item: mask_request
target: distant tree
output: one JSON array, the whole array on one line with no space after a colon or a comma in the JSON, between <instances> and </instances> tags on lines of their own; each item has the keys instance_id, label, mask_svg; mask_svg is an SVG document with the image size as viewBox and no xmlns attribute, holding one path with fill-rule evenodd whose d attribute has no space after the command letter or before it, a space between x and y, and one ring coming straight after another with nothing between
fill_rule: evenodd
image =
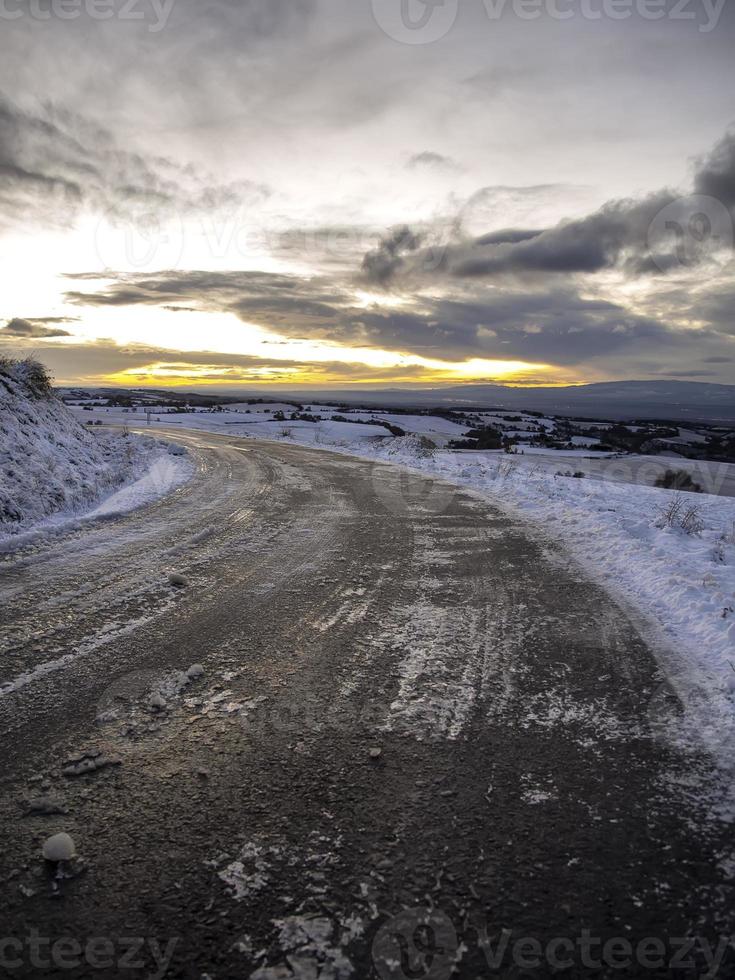
<instances>
[{"instance_id":1,"label":"distant tree","mask_svg":"<svg viewBox=\"0 0 735 980\"><path fill-rule=\"evenodd\" d=\"M503 439L501 433L497 430L491 427L486 427L479 431L479 435L477 441L477 450L490 450L501 449L503 446Z\"/></svg>"},{"instance_id":2,"label":"distant tree","mask_svg":"<svg viewBox=\"0 0 735 980\"><path fill-rule=\"evenodd\" d=\"M664 474L657 478L654 484L655 487L698 493L702 493L702 486L694 481L689 473L685 471L667 469Z\"/></svg>"}]
</instances>

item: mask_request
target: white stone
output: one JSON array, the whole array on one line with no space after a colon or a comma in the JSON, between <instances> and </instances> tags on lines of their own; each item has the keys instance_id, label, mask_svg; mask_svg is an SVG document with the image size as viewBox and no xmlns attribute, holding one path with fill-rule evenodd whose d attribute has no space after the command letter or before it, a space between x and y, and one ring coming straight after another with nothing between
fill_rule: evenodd
<instances>
[{"instance_id":1,"label":"white stone","mask_svg":"<svg viewBox=\"0 0 735 980\"><path fill-rule=\"evenodd\" d=\"M67 833L61 832L48 838L43 845L42 853L46 860L55 862L72 860L76 853L75 846L71 837Z\"/></svg>"}]
</instances>

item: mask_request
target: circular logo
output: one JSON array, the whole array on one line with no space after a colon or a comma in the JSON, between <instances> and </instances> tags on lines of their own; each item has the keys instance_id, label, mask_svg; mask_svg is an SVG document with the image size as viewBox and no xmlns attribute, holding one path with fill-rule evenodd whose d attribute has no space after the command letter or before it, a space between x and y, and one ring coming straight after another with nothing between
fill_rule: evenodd
<instances>
[{"instance_id":1,"label":"circular logo","mask_svg":"<svg viewBox=\"0 0 735 980\"><path fill-rule=\"evenodd\" d=\"M444 513L461 488L438 479L391 464L385 465L375 464L371 470L371 481L376 494L388 510L396 515L416 517L423 515L435 515Z\"/></svg>"},{"instance_id":2,"label":"circular logo","mask_svg":"<svg viewBox=\"0 0 735 980\"><path fill-rule=\"evenodd\" d=\"M667 272L678 267L685 268L707 261L725 265L731 261L735 235L732 216L723 203L714 198L703 195L692 195L675 200L659 211L649 226L647 240L652 260L661 271Z\"/></svg>"},{"instance_id":3,"label":"circular logo","mask_svg":"<svg viewBox=\"0 0 735 980\"><path fill-rule=\"evenodd\" d=\"M375 969L382 980L449 980L458 953L458 942L456 932L450 919L440 910L407 909L385 922L377 932L372 945L372 956Z\"/></svg>"},{"instance_id":4,"label":"circular logo","mask_svg":"<svg viewBox=\"0 0 735 980\"><path fill-rule=\"evenodd\" d=\"M185 231L181 216L175 213L163 217L154 211L134 210L123 216L110 212L101 217L95 226L94 239L96 252L101 262L106 268L137 272L152 270L177 268L183 256Z\"/></svg>"},{"instance_id":5,"label":"circular logo","mask_svg":"<svg viewBox=\"0 0 735 980\"><path fill-rule=\"evenodd\" d=\"M150 669L144 669L119 676L103 691L97 701L95 718L98 726L109 726L130 723L137 709L147 704L151 694L155 690L156 684L161 678L163 672Z\"/></svg>"},{"instance_id":6,"label":"circular logo","mask_svg":"<svg viewBox=\"0 0 735 980\"><path fill-rule=\"evenodd\" d=\"M447 35L456 21L459 4L458 0L372 0L373 14L377 24L387 36L401 43L415 45L432 43Z\"/></svg>"}]
</instances>

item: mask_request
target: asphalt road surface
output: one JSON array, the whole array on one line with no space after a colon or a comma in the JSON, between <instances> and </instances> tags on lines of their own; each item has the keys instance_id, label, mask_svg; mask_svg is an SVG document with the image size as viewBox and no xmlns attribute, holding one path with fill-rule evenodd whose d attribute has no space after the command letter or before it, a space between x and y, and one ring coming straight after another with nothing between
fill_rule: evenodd
<instances>
[{"instance_id":1,"label":"asphalt road surface","mask_svg":"<svg viewBox=\"0 0 735 980\"><path fill-rule=\"evenodd\" d=\"M180 432L198 465L192 482L143 511L69 531L0 559L0 755L3 779L0 807L0 976L161 977L446 980L450 977L695 977L714 969L713 976L733 976L733 830L716 818L718 780L706 757L671 741L677 707L628 613L584 576L558 545L463 490L395 468L299 447ZM78 857L59 865L43 862L41 845L62 830L72 836ZM184 588L170 585L171 572L186 576Z\"/></svg>"}]
</instances>

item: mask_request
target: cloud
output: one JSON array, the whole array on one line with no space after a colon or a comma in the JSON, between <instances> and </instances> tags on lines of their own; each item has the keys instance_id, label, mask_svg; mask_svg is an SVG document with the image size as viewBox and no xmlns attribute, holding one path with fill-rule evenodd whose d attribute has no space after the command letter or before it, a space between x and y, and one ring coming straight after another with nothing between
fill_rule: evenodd
<instances>
[{"instance_id":1,"label":"cloud","mask_svg":"<svg viewBox=\"0 0 735 980\"><path fill-rule=\"evenodd\" d=\"M690 369L682 370L656 369L648 373L669 378L678 379L707 378L714 378L718 377L717 373L712 371Z\"/></svg>"},{"instance_id":2,"label":"cloud","mask_svg":"<svg viewBox=\"0 0 735 980\"><path fill-rule=\"evenodd\" d=\"M32 219L40 223L60 224L85 208L114 220L158 216L209 214L223 208L232 208L264 201L272 193L265 184L244 180L223 184L207 174L161 156L144 156L119 146L110 132L78 114L48 103L33 112L23 110L0 94L0 222L10 223Z\"/></svg>"},{"instance_id":3,"label":"cloud","mask_svg":"<svg viewBox=\"0 0 735 980\"><path fill-rule=\"evenodd\" d=\"M695 193L709 196L723 203L727 208L731 209L735 207L735 132L731 131L726 134L715 146L709 154L699 162L694 181Z\"/></svg>"},{"instance_id":4,"label":"cloud","mask_svg":"<svg viewBox=\"0 0 735 980\"><path fill-rule=\"evenodd\" d=\"M666 208L674 208L669 219L687 222L689 218L686 201L682 201L677 212L677 199L670 191L662 191L637 201L629 200L613 201L586 218L564 222L553 228L540 231L536 229L509 229L484 235L467 242L446 245L441 268L451 276L461 278L490 278L511 275L561 275L598 273L621 265L632 274L640 270L645 259L650 256L648 240L650 230L658 215ZM420 267L425 257L420 253L416 258L412 268Z\"/></svg>"},{"instance_id":5,"label":"cloud","mask_svg":"<svg viewBox=\"0 0 735 980\"><path fill-rule=\"evenodd\" d=\"M660 275L674 269L693 268L712 258L713 250L733 248L735 217L735 133L727 134L699 164L693 179L694 196L664 189L636 199L613 200L583 218L566 220L548 229L508 228L422 250L408 226L388 236L377 250L365 254L362 270L374 284L395 288L396 279L403 275L412 286L416 276L426 278L428 272L440 277L497 279L510 276L533 277L592 275L615 269L628 276ZM463 215L459 215L455 226L461 230ZM702 195L715 199L710 205Z\"/></svg>"},{"instance_id":6,"label":"cloud","mask_svg":"<svg viewBox=\"0 0 735 980\"><path fill-rule=\"evenodd\" d=\"M351 303L351 295L331 279L260 272L217 272L192 270L179 272L173 271L144 275L119 275L110 279L104 287L93 292L70 290L65 295L67 302L80 306L119 307L142 305L187 308L179 311L184 312L193 309L232 313L245 321L257 322L274 329L285 328L292 336L304 330L311 333L320 327L324 336L329 335L330 325ZM73 281L88 281L88 277L84 274L66 277Z\"/></svg>"},{"instance_id":7,"label":"cloud","mask_svg":"<svg viewBox=\"0 0 735 980\"><path fill-rule=\"evenodd\" d=\"M365 254L362 264L362 270L365 277L368 282L386 286L404 265L404 256L417 250L421 243L421 236L406 225L402 225L393 229L388 235L383 238L377 248Z\"/></svg>"},{"instance_id":8,"label":"cloud","mask_svg":"<svg viewBox=\"0 0 735 980\"><path fill-rule=\"evenodd\" d=\"M406 166L411 170L426 169L440 171L452 171L457 169L457 165L450 157L431 151L425 151L412 155L409 159Z\"/></svg>"},{"instance_id":9,"label":"cloud","mask_svg":"<svg viewBox=\"0 0 735 980\"><path fill-rule=\"evenodd\" d=\"M506 229L495 232L491 232L476 239L475 244L482 246L516 244L535 239L544 233L541 230Z\"/></svg>"},{"instance_id":10,"label":"cloud","mask_svg":"<svg viewBox=\"0 0 735 980\"><path fill-rule=\"evenodd\" d=\"M0 335L21 338L43 338L68 337L72 335L67 331L59 328L49 328L42 324L49 321L29 320L18 318L13 318L2 328L0 328ZM65 322L65 318L60 318L61 322Z\"/></svg>"},{"instance_id":11,"label":"cloud","mask_svg":"<svg viewBox=\"0 0 735 980\"><path fill-rule=\"evenodd\" d=\"M728 357L732 350L728 338L715 328L685 329L657 317L635 313L604 297L581 296L571 283L540 287L510 286L490 292L483 288L460 296L423 296L401 307L355 306L350 290L329 280L261 273L168 272L155 276L121 276L96 292L71 291L66 298L79 305L185 305L213 312L228 313L284 336L403 352L430 358L460 362L469 358L510 359L573 368L583 364L601 364L607 357L632 365L645 358L671 361L675 369L688 367L705 356Z\"/></svg>"},{"instance_id":12,"label":"cloud","mask_svg":"<svg viewBox=\"0 0 735 980\"><path fill-rule=\"evenodd\" d=\"M352 382L368 378L377 383L421 378L425 369L416 365L401 365L378 368L358 362L311 361L228 354L205 351L185 352L141 344L119 346L110 341L101 341L62 345L45 344L41 341L32 347L33 355L47 365L59 385L105 386L110 384L135 386L142 383L175 384L192 387L205 382L223 386L268 385L275 383L302 383L307 379L316 383L347 381ZM0 331L0 351L4 345Z\"/></svg>"}]
</instances>

